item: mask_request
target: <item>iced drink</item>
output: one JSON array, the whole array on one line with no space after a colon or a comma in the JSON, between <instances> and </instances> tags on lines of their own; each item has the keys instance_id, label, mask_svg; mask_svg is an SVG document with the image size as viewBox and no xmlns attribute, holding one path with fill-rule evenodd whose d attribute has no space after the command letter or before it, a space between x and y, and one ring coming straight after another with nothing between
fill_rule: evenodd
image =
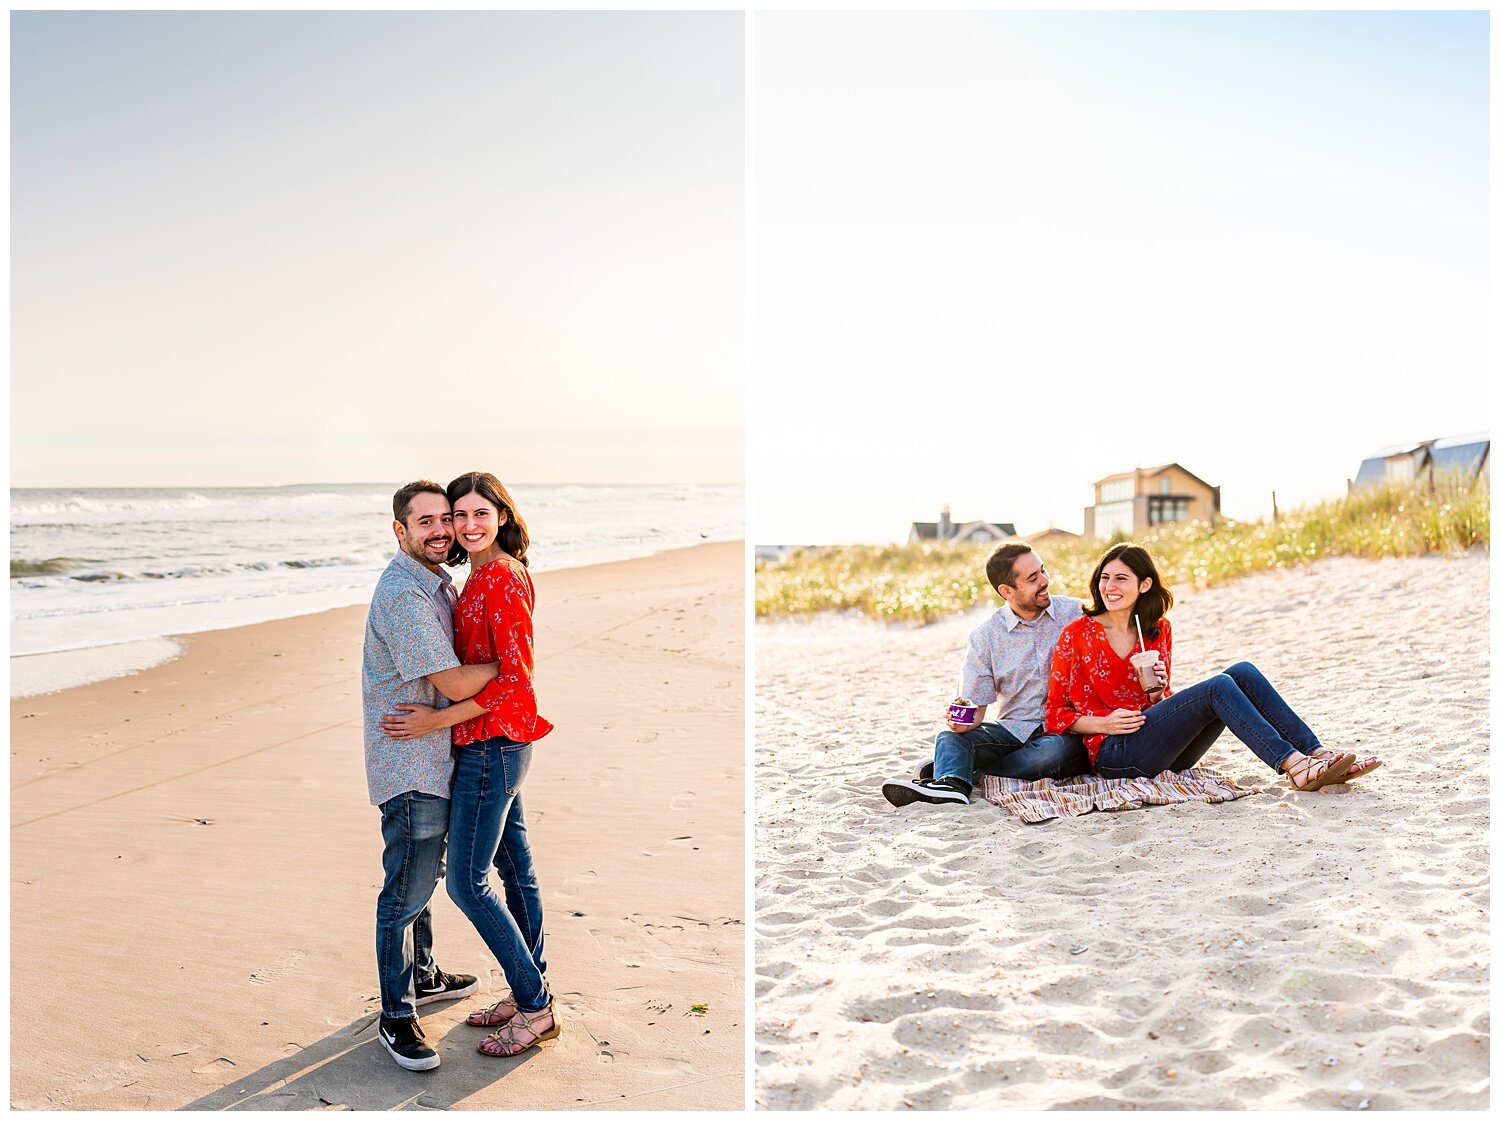
<instances>
[{"instance_id":1,"label":"iced drink","mask_svg":"<svg viewBox=\"0 0 1500 1121\"><path fill-rule=\"evenodd\" d=\"M1151 648L1132 655L1129 660L1136 672L1142 689L1148 692L1160 687L1154 668L1160 659L1160 652Z\"/></svg>"}]
</instances>

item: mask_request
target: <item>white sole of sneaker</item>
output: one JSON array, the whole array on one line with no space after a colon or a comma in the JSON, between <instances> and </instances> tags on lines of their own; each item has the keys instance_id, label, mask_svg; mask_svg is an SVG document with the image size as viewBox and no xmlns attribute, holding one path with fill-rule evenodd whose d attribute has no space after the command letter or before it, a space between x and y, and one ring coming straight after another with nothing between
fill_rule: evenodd
<instances>
[{"instance_id":1,"label":"white sole of sneaker","mask_svg":"<svg viewBox=\"0 0 1500 1121\"><path fill-rule=\"evenodd\" d=\"M379 1034L377 1029L379 1041L398 1065L408 1070L419 1071L437 1068L440 1064L440 1055L434 1054L430 1059L412 1059L398 1054L387 1040L383 1034Z\"/></svg>"},{"instance_id":2,"label":"white sole of sneaker","mask_svg":"<svg viewBox=\"0 0 1500 1121\"><path fill-rule=\"evenodd\" d=\"M417 995L412 1002L415 1007L435 1002L458 999L469 996L478 990L479 984L477 979L471 985L462 989L452 990L426 995Z\"/></svg>"},{"instance_id":3,"label":"white sole of sneaker","mask_svg":"<svg viewBox=\"0 0 1500 1121\"><path fill-rule=\"evenodd\" d=\"M959 792L938 792L922 787L917 783L910 780L896 780L886 782L882 787L882 794L893 806L902 807L919 801L932 804L955 804L966 805L970 804L970 799Z\"/></svg>"}]
</instances>

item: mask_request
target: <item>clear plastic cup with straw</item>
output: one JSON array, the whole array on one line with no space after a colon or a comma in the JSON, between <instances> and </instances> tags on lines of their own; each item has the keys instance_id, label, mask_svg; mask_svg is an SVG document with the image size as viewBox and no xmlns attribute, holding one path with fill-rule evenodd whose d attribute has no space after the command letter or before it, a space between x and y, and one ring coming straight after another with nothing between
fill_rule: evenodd
<instances>
[{"instance_id":1,"label":"clear plastic cup with straw","mask_svg":"<svg viewBox=\"0 0 1500 1121\"><path fill-rule=\"evenodd\" d=\"M1131 655L1129 662L1136 671L1141 688L1148 693L1159 688L1155 667L1160 659L1159 651L1145 648L1143 631L1137 613L1134 617L1142 650Z\"/></svg>"}]
</instances>

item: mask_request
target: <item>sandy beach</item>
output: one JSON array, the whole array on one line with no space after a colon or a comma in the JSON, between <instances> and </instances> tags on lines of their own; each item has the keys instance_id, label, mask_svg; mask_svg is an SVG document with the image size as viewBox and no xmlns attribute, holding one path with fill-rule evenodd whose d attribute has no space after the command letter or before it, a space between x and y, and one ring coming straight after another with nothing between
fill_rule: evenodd
<instances>
[{"instance_id":1,"label":"sandy beach","mask_svg":"<svg viewBox=\"0 0 1500 1121\"><path fill-rule=\"evenodd\" d=\"M464 1015L505 985L479 938L439 888L434 897L435 950L440 967L482 975L477 997L419 1010L443 1066L422 1075L398 1069L372 1036L379 1005L373 942L375 901L381 878L379 816L365 798L359 680L364 607L184 637L182 656L140 674L12 702L11 1086L14 1109L394 1109L740 1109L744 1099L743 545L723 543L537 576L538 693L557 730L540 744L527 785L527 812L546 909L548 957L563 1033L555 1045L514 1060L483 1058Z\"/></svg>"},{"instance_id":2,"label":"sandy beach","mask_svg":"<svg viewBox=\"0 0 1500 1121\"><path fill-rule=\"evenodd\" d=\"M1226 732L1203 762L1262 792L1227 804L1169 806L1026 825L994 805L890 807L879 793L881 779L915 772L956 684L966 636L984 612L916 629L832 616L756 625L755 1103L759 1108L1226 1109L1485 1109L1489 1103L1489 750L1488 555L1452 559L1334 560L1184 596L1172 613L1178 687L1246 658L1258 664L1328 745L1377 752L1387 765L1354 785L1295 794Z\"/></svg>"}]
</instances>

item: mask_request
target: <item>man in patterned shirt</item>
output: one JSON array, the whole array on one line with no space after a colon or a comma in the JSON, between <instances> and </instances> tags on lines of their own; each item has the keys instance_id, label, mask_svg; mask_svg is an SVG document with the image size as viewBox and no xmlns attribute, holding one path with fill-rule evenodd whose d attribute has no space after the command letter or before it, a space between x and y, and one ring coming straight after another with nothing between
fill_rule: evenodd
<instances>
[{"instance_id":1,"label":"man in patterned shirt","mask_svg":"<svg viewBox=\"0 0 1500 1121\"><path fill-rule=\"evenodd\" d=\"M380 807L385 878L377 903L376 944L381 997L380 1042L401 1067L423 1071L439 1066L439 1055L426 1043L415 1006L467 996L479 986L476 976L445 973L434 964L429 902L437 882L443 877L453 765L448 728L420 737L395 739L381 728L380 717L404 703L441 707L479 692L498 673L498 662L464 667L453 649L453 607L456 597L450 577L441 565L454 541L450 505L441 485L421 479L402 488L393 496L394 530L399 549L376 585L365 630L362 678L366 771L371 803Z\"/></svg>"},{"instance_id":2,"label":"man in patterned shirt","mask_svg":"<svg viewBox=\"0 0 1500 1121\"><path fill-rule=\"evenodd\" d=\"M916 802L968 804L975 771L1022 779L1057 778L1089 771L1089 759L1078 735L1046 733L1042 725L1053 651L1064 626L1081 616L1081 600L1050 594L1043 559L1024 542L998 545L987 558L986 576L1004 602L1000 608L969 635L969 646L961 677L960 696L977 706L974 723L960 724L946 719L947 728L934 739L934 762L925 766L917 779L897 779L884 782L881 793L896 807ZM989 705L998 703L995 722L983 723Z\"/></svg>"}]
</instances>

